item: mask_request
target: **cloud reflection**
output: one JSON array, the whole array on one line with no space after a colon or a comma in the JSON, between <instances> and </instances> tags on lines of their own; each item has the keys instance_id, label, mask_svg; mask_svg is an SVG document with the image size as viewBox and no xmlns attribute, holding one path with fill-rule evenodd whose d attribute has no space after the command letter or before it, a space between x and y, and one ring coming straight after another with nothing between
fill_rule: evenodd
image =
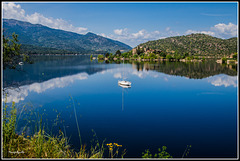
<instances>
[{"instance_id":1,"label":"cloud reflection","mask_svg":"<svg viewBox=\"0 0 240 161\"><path fill-rule=\"evenodd\" d=\"M208 83L209 81L212 85L217 86L223 86L228 87L230 86L237 87L237 76L220 75L218 75L216 76L215 76L208 78Z\"/></svg>"},{"instance_id":2,"label":"cloud reflection","mask_svg":"<svg viewBox=\"0 0 240 161\"><path fill-rule=\"evenodd\" d=\"M122 78L122 74L118 72L119 73L115 73L114 75L114 78Z\"/></svg>"},{"instance_id":3,"label":"cloud reflection","mask_svg":"<svg viewBox=\"0 0 240 161\"><path fill-rule=\"evenodd\" d=\"M79 74L68 76L57 78L51 79L47 81L40 83L35 83L28 85L21 86L18 88L11 89L7 89L7 103L12 102L14 102L13 101L17 103L22 100L23 100L27 97L29 92L32 92L41 93L49 89L60 88L66 87L67 86L72 83L76 80L81 80L88 79L88 76L90 76L86 73L81 73ZM4 101L5 98L4 97L2 101Z\"/></svg>"}]
</instances>

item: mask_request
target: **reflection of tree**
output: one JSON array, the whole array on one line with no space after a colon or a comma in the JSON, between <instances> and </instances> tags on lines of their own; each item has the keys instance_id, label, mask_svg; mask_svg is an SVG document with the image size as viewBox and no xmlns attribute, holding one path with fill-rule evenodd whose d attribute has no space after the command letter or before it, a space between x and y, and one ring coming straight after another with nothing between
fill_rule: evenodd
<instances>
[{"instance_id":1,"label":"reflection of tree","mask_svg":"<svg viewBox=\"0 0 240 161\"><path fill-rule=\"evenodd\" d=\"M194 62L196 63L190 62L186 63L182 62L138 62L131 63L133 64L133 68L135 68L139 71L144 70L152 70L165 73L167 74L180 76L184 76L189 78L200 79L211 76L223 73L228 75L235 76L237 75L236 66L234 67L232 66L231 65L232 69L222 65L218 64L214 61L208 61L206 62Z\"/></svg>"},{"instance_id":2,"label":"reflection of tree","mask_svg":"<svg viewBox=\"0 0 240 161\"><path fill-rule=\"evenodd\" d=\"M85 72L90 75L104 70L104 68L99 66L100 67L91 66L98 63L94 62L90 62L89 60L89 56L35 56L37 57L32 57L34 64L27 64L23 66L23 71L9 70L7 69L3 71L3 84L4 88L9 87L16 87L24 85L31 84L36 82L40 83L51 79L61 77L73 75L80 73Z\"/></svg>"}]
</instances>

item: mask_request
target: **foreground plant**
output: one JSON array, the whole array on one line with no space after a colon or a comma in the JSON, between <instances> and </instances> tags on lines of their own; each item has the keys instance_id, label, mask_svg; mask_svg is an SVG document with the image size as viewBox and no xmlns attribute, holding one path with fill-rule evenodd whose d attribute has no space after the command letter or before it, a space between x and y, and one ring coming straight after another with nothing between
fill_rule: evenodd
<instances>
[{"instance_id":1,"label":"foreground plant","mask_svg":"<svg viewBox=\"0 0 240 161\"><path fill-rule=\"evenodd\" d=\"M162 146L162 151L161 148L158 149L159 153L157 153L153 156L150 152L149 149L145 150L146 151L142 153L142 158L172 158L172 157L169 153L165 151L167 148L166 146Z\"/></svg>"},{"instance_id":2,"label":"foreground plant","mask_svg":"<svg viewBox=\"0 0 240 161\"><path fill-rule=\"evenodd\" d=\"M90 151L86 151L85 145L81 146L80 150L79 152L75 152L71 149L68 141L66 137L60 129L58 136L52 136L47 133L42 125L42 119L40 119L38 130L33 136L25 136L23 132L20 136L20 134L16 134L16 126L17 110L14 102L13 101L10 109L5 101L3 109L3 116L2 120L3 130L3 158L103 158L103 151L104 153L103 143L101 147L100 144L91 147Z\"/></svg>"},{"instance_id":3,"label":"foreground plant","mask_svg":"<svg viewBox=\"0 0 240 161\"><path fill-rule=\"evenodd\" d=\"M118 156L119 152L119 148L123 146L121 145L120 145L117 143L109 143L105 145L109 146L108 147L109 151L109 157L113 158ZM126 149L124 149L124 151L123 151L121 156L123 159L123 157L126 153Z\"/></svg>"}]
</instances>

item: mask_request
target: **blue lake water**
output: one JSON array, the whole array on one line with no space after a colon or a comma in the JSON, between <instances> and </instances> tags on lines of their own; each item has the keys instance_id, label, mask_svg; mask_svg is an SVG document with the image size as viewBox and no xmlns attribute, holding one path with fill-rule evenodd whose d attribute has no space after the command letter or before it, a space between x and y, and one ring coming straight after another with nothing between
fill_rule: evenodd
<instances>
[{"instance_id":1,"label":"blue lake water","mask_svg":"<svg viewBox=\"0 0 240 161\"><path fill-rule=\"evenodd\" d=\"M6 89L8 103L14 101L21 112L23 106L29 110L25 112L34 112L43 116L45 127L50 132L57 135L60 128L70 140L72 147L76 149L80 148L79 137L74 110L75 107L82 142L90 148L92 138L106 143L115 142L122 145L127 151L125 158L141 158L143 152L148 148L153 155L161 146L167 146L167 151L175 158L181 158L187 146L192 145L187 158L237 158L237 144L238 84L236 67L226 67L211 61L203 63L182 63L178 62L150 63L127 62L123 64L99 62L96 60L90 61L89 56L39 56L34 58L34 64L26 64L19 66L19 70L4 70L3 79L3 84ZM117 83L123 76L133 83L131 88L121 88ZM19 132L27 123L23 119L26 115L19 111ZM29 125L27 133L31 134L33 128ZM59 118L57 126L53 126L57 118ZM97 137L93 137L94 131Z\"/></svg>"}]
</instances>

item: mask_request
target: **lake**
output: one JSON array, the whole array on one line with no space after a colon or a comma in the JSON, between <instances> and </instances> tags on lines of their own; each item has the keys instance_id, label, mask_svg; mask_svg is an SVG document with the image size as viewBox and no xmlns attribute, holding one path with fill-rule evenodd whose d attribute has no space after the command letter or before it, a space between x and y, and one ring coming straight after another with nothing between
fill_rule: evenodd
<instances>
[{"instance_id":1,"label":"lake","mask_svg":"<svg viewBox=\"0 0 240 161\"><path fill-rule=\"evenodd\" d=\"M38 114L42 116L46 131L53 134L58 134L60 128L68 138L73 149L80 149L80 143L77 122L79 127L82 143L91 146L91 140L107 143L117 143L122 145L121 149L127 149L125 158L141 158L143 152L148 148L152 154L157 153L158 148L167 147L166 151L176 158L182 158L187 146L192 145L187 158L237 158L238 96L238 80L236 66L224 66L211 61L195 63L171 62L144 62L128 62L122 63L90 61L89 56L33 56L34 64L26 64L19 66L18 70L4 70L3 79L8 104L15 101L18 109L18 132L22 131L24 126L28 127L26 133L30 136L34 131L34 122L27 124L28 120L39 121ZM132 82L131 88L121 88L118 83L123 77Z\"/></svg>"}]
</instances>

